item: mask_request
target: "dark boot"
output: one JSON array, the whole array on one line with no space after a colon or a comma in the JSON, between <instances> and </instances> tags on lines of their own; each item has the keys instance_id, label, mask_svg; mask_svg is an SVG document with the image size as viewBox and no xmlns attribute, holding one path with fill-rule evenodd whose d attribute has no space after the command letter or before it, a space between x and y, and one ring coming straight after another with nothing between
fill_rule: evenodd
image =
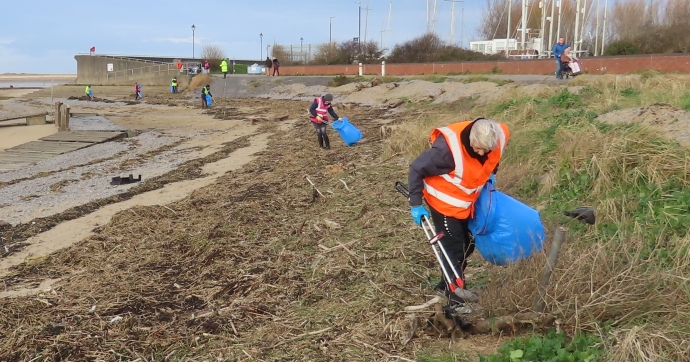
<instances>
[{"instance_id":1,"label":"dark boot","mask_svg":"<svg viewBox=\"0 0 690 362\"><path fill-rule=\"evenodd\" d=\"M329 139L327 135L324 135L325 147L326 150L330 150L330 146Z\"/></svg>"},{"instance_id":2,"label":"dark boot","mask_svg":"<svg viewBox=\"0 0 690 362\"><path fill-rule=\"evenodd\" d=\"M320 135L318 135L318 140L320 148L323 149L324 147L324 141L322 136Z\"/></svg>"}]
</instances>

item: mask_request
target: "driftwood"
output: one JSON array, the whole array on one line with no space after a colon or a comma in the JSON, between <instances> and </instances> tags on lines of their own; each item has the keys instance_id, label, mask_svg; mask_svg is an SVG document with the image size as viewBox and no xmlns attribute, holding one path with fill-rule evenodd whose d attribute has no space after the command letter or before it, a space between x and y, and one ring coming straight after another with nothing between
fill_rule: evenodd
<instances>
[{"instance_id":1,"label":"driftwood","mask_svg":"<svg viewBox=\"0 0 690 362\"><path fill-rule=\"evenodd\" d=\"M380 131L381 137L383 139L393 136L391 135L400 129L400 125L385 125L380 127Z\"/></svg>"},{"instance_id":2,"label":"driftwood","mask_svg":"<svg viewBox=\"0 0 690 362\"><path fill-rule=\"evenodd\" d=\"M251 124L255 124L261 122L280 121L284 121L288 119L290 115L286 114L284 115L271 115L264 117L255 117L249 118L251 122Z\"/></svg>"},{"instance_id":3,"label":"driftwood","mask_svg":"<svg viewBox=\"0 0 690 362\"><path fill-rule=\"evenodd\" d=\"M416 332L420 330L433 337L450 338L453 340L458 337L462 338L472 334L486 334L512 332L530 326L535 329L548 328L557 324L557 320L553 315L541 313L529 312L520 313L470 322L467 318L457 315L453 309L446 307L441 303L434 303L434 312L426 318L415 315L413 315L412 326L403 344L407 344L412 339ZM406 308L406 311L417 310L421 308L428 307L429 303L423 305Z\"/></svg>"},{"instance_id":4,"label":"driftwood","mask_svg":"<svg viewBox=\"0 0 690 362\"><path fill-rule=\"evenodd\" d=\"M403 100L400 100L396 101L389 103L387 107L390 108L396 108L401 105L405 103L405 101Z\"/></svg>"}]
</instances>

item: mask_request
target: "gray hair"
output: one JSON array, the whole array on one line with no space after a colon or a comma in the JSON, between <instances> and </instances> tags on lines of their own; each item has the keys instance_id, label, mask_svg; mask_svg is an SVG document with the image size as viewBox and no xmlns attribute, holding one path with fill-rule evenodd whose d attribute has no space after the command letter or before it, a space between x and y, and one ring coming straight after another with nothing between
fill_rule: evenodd
<instances>
[{"instance_id":1,"label":"gray hair","mask_svg":"<svg viewBox=\"0 0 690 362\"><path fill-rule=\"evenodd\" d=\"M475 147L481 148L487 150L492 150L497 146L499 139L500 125L496 122L492 120L482 118L475 121L470 132L470 144Z\"/></svg>"}]
</instances>

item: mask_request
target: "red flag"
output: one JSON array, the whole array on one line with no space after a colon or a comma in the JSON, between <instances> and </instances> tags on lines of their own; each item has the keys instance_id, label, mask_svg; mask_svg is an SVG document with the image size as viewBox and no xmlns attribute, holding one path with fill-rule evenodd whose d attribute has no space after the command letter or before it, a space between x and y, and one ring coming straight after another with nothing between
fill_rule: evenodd
<instances>
[{"instance_id":1,"label":"red flag","mask_svg":"<svg viewBox=\"0 0 690 362\"><path fill-rule=\"evenodd\" d=\"M90 48L91 53L92 52L95 52L96 47L95 49L95 47L96 46Z\"/></svg>"}]
</instances>

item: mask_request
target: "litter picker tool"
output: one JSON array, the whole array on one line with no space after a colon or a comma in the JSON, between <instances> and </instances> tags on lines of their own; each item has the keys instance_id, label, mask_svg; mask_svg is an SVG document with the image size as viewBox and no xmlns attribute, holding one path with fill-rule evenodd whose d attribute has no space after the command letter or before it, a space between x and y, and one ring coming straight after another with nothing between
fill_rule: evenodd
<instances>
[{"instance_id":1,"label":"litter picker tool","mask_svg":"<svg viewBox=\"0 0 690 362\"><path fill-rule=\"evenodd\" d=\"M421 223L427 239L430 244L443 273L446 282L450 291L467 302L478 302L478 298L476 294L468 290L464 289L464 282L443 246L439 241L444 236L443 233L437 233L433 224L426 216L422 216ZM407 185L397 180L394 188L409 200L409 189ZM445 266L443 260L445 259L453 274L454 280L451 276ZM444 258L441 258L441 253Z\"/></svg>"}]
</instances>

